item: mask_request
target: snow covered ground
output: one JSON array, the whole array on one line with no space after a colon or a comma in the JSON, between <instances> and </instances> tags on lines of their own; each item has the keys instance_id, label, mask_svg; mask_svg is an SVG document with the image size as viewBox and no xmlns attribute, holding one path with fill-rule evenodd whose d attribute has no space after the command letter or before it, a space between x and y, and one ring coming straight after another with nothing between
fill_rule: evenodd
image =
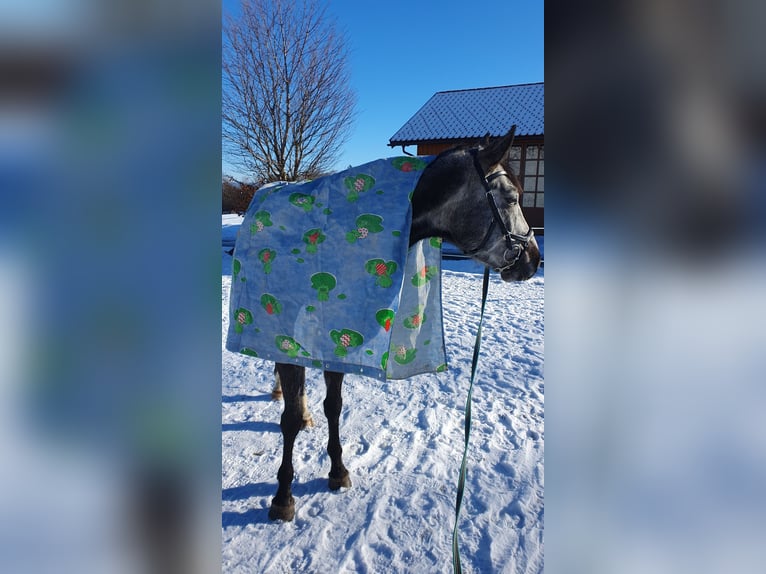
<instances>
[{"instance_id":1,"label":"snow covered ground","mask_svg":"<svg viewBox=\"0 0 766 574\"><path fill-rule=\"evenodd\" d=\"M292 523L270 522L267 513L274 492L282 445L279 423L282 405L270 400L273 364L223 350L228 321L231 257L224 252L222 262L222 333L223 571L229 573L306 573L451 572L451 542L457 481L463 445L464 411L481 294L480 267L469 261L445 261L443 276L444 316L449 372L384 382L353 375L345 376L341 437L353 487L336 492L328 491L327 423L322 413L324 386L320 370L307 370L308 403L317 426L299 434L294 455L296 516ZM473 419L465 493L460 520L460 544L463 569L465 573L534 573L543 571L544 331L544 279L542 270L528 282L507 284L493 274L487 305L480 363L473 395ZM224 246L233 238L241 218L232 214L222 216Z\"/></svg>"}]
</instances>

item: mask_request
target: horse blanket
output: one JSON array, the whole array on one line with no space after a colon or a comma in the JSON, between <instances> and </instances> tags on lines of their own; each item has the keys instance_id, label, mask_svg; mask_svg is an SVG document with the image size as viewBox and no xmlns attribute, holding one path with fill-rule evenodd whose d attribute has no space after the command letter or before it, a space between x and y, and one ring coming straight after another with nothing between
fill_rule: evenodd
<instances>
[{"instance_id":1,"label":"horse blanket","mask_svg":"<svg viewBox=\"0 0 766 574\"><path fill-rule=\"evenodd\" d=\"M433 157L395 157L369 163L308 182L270 186L256 192L240 227L234 253L230 302L230 319L226 349L268 360L339 372L361 374L381 379L402 379L421 373L447 370L441 307L441 238L423 239L408 249L412 213L411 198L420 175Z\"/></svg>"}]
</instances>

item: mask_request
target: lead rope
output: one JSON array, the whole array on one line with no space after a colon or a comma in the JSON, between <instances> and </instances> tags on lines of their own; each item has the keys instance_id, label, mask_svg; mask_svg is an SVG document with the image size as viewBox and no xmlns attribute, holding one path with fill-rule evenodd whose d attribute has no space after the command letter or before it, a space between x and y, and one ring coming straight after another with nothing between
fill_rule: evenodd
<instances>
[{"instance_id":1,"label":"lead rope","mask_svg":"<svg viewBox=\"0 0 766 574\"><path fill-rule=\"evenodd\" d=\"M453 574L462 574L458 540L458 526L460 510L465 487L466 466L471 424L471 413L472 391L478 364L478 359L480 351L482 323L488 291L489 279L489 268L485 267L483 279L481 308L473 355L470 381L465 410L465 443L458 483L455 513L455 523L452 540L453 566Z\"/></svg>"}]
</instances>

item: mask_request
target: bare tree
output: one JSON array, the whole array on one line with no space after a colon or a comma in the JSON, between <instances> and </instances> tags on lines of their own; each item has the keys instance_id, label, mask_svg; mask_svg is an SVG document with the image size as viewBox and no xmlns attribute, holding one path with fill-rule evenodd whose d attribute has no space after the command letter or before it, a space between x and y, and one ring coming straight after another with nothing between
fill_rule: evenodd
<instances>
[{"instance_id":1,"label":"bare tree","mask_svg":"<svg viewBox=\"0 0 766 574\"><path fill-rule=\"evenodd\" d=\"M327 16L325 7L316 0L243 0L239 18L229 18L224 28L222 117L224 143L234 160L258 181L292 180L315 177L328 171L348 137L354 114L356 98L350 86L347 62L348 52L345 38Z\"/></svg>"}]
</instances>

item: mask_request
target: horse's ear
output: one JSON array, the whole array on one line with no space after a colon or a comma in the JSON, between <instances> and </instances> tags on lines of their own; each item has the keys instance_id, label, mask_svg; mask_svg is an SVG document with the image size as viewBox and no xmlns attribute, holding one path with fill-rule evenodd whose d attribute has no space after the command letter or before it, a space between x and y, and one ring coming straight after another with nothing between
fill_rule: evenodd
<instances>
[{"instance_id":1,"label":"horse's ear","mask_svg":"<svg viewBox=\"0 0 766 574\"><path fill-rule=\"evenodd\" d=\"M485 170L489 170L492 167L503 162L506 160L514 140L516 125L514 124L506 135L499 139L485 145L479 150L478 155L480 161ZM488 140L489 133L484 139Z\"/></svg>"}]
</instances>

